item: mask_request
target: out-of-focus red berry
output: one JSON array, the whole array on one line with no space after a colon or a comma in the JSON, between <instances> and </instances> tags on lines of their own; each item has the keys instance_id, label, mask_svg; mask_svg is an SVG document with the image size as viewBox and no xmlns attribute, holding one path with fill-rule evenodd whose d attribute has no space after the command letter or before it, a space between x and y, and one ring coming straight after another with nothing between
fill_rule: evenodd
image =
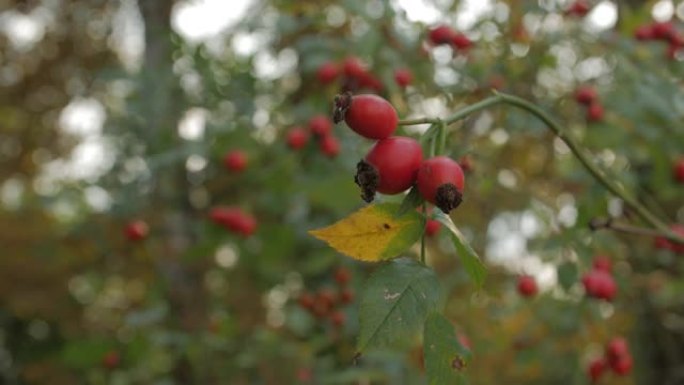
<instances>
[{"instance_id":1,"label":"out-of-focus red berry","mask_svg":"<svg viewBox=\"0 0 684 385\"><path fill-rule=\"evenodd\" d=\"M336 80L339 75L340 71L339 67L335 63L331 62L326 62L320 66L317 70L316 75L320 83L324 84L329 84Z\"/></svg>"},{"instance_id":2,"label":"out-of-focus red berry","mask_svg":"<svg viewBox=\"0 0 684 385\"><path fill-rule=\"evenodd\" d=\"M142 240L146 238L149 232L149 228L145 221L140 220L136 220L127 224L125 228L125 235L128 240L134 242Z\"/></svg>"}]
</instances>

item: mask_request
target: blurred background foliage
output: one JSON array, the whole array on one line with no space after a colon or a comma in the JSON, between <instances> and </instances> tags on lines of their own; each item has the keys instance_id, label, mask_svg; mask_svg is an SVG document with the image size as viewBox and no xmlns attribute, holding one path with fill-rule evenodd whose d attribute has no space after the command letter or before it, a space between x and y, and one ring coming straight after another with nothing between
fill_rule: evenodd
<instances>
[{"instance_id":1,"label":"blurred background foliage","mask_svg":"<svg viewBox=\"0 0 684 385\"><path fill-rule=\"evenodd\" d=\"M371 145L341 124L333 130L342 147L337 157L325 156L312 138L302 150L294 151L286 145L286 133L318 114L328 114L340 83L322 84L315 73L322 64L358 57L381 83L379 93L391 101L403 118L442 116L486 97L492 87L533 100L554 115L594 155L594 159L666 223L684 222L684 187L672 178L672 166L684 153L684 49L668 57L667 44L638 41L632 36L638 25L671 19L682 29L684 1L589 1L592 9L586 17L567 15L568 0L417 1L399 0L344 1L0 0L0 383L13 384L425 384L418 350L374 353L353 364L358 322L356 301L343 308L342 328L308 314L297 302L303 292L337 291L333 273L341 266L353 273L349 287L357 296L373 266L352 262L307 235L307 230L329 224L363 205L353 179L355 165ZM490 273L485 287L477 292L460 268L447 239L437 236L428 241L428 258L449 293L445 312L472 345L473 359L467 371L471 383L587 384L586 367L612 336L628 336L636 365L632 376L602 378L602 383L684 384L684 286L681 255L654 247L653 238L588 229L590 219L609 216L624 222L639 221L582 169L570 152L531 115L498 106L455 125L447 139L450 157L468 156L474 167L466 182L465 203L451 216L485 259ZM586 299L580 281L597 253L612 258L619 293L612 303ZM231 233L209 221L210 208L222 205L237 206L256 217L259 229L247 239ZM442 23L466 34L475 43L468 51L426 44L428 29ZM600 121L590 123L572 95L579 85L594 85L606 113ZM539 297L528 301L517 294L514 285L519 274L532 274L542 287ZM222 165L222 155L237 148L248 154L247 170L229 173ZM145 220L151 232L145 240L133 243L123 235L127 222ZM414 82L404 90L392 76L401 67L411 70ZM399 134L417 136L422 128L399 128Z\"/></svg>"}]
</instances>

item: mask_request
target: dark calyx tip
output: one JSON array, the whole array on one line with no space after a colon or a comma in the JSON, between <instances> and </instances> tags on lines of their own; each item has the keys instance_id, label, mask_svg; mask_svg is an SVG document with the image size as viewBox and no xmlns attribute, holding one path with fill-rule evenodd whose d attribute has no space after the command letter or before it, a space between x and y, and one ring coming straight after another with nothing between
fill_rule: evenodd
<instances>
[{"instance_id":1,"label":"dark calyx tip","mask_svg":"<svg viewBox=\"0 0 684 385\"><path fill-rule=\"evenodd\" d=\"M462 201L462 194L455 185L450 183L439 186L436 193L435 202L436 206L442 210L446 214L460 205Z\"/></svg>"},{"instance_id":2,"label":"dark calyx tip","mask_svg":"<svg viewBox=\"0 0 684 385\"><path fill-rule=\"evenodd\" d=\"M364 160L361 160L357 165L357 172L354 179L355 183L361 188L362 192L361 197L365 202L369 203L373 200L379 184L379 174L375 167Z\"/></svg>"},{"instance_id":3,"label":"dark calyx tip","mask_svg":"<svg viewBox=\"0 0 684 385\"><path fill-rule=\"evenodd\" d=\"M334 99L333 120L335 124L336 124L344 120L345 115L351 104L352 96L351 92L347 92L340 94L336 95Z\"/></svg>"}]
</instances>

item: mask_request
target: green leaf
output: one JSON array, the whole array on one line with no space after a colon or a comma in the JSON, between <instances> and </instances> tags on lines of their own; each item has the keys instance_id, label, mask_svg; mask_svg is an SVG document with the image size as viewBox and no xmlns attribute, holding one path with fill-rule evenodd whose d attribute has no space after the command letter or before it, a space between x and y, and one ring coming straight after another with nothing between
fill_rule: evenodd
<instances>
[{"instance_id":1,"label":"green leaf","mask_svg":"<svg viewBox=\"0 0 684 385\"><path fill-rule=\"evenodd\" d=\"M561 285L566 291L570 289L574 283L578 281L578 270L576 264L572 262L566 262L558 266L557 270L558 280Z\"/></svg>"},{"instance_id":2,"label":"green leaf","mask_svg":"<svg viewBox=\"0 0 684 385\"><path fill-rule=\"evenodd\" d=\"M420 333L427 315L436 308L441 297L441 287L433 270L412 259L396 259L380 267L370 278L366 284L360 301L360 333L357 346L359 351L375 348L384 348L405 347L411 344L416 336Z\"/></svg>"},{"instance_id":3,"label":"green leaf","mask_svg":"<svg viewBox=\"0 0 684 385\"><path fill-rule=\"evenodd\" d=\"M423 200L416 186L414 186L405 197L401 203L399 208L395 216L398 217L402 216L407 213L411 210L416 209L423 201Z\"/></svg>"},{"instance_id":4,"label":"green leaf","mask_svg":"<svg viewBox=\"0 0 684 385\"><path fill-rule=\"evenodd\" d=\"M94 367L99 365L102 358L105 354L116 346L114 341L103 339L84 339L71 341L63 348L60 354L61 360L67 367L84 369Z\"/></svg>"},{"instance_id":5,"label":"green leaf","mask_svg":"<svg viewBox=\"0 0 684 385\"><path fill-rule=\"evenodd\" d=\"M455 334L454 328L450 321L442 315L434 311L427 319L425 323L424 334L424 361L429 385L446 385L463 384L467 383L464 372L471 354L469 349L462 345Z\"/></svg>"},{"instance_id":6,"label":"green leaf","mask_svg":"<svg viewBox=\"0 0 684 385\"><path fill-rule=\"evenodd\" d=\"M486 277L486 268L478 255L470 246L462 234L454 224L449 216L439 211L436 215L436 219L442 223L449 231L453 243L456 249L457 254L470 278L475 282L478 287L481 287Z\"/></svg>"}]
</instances>

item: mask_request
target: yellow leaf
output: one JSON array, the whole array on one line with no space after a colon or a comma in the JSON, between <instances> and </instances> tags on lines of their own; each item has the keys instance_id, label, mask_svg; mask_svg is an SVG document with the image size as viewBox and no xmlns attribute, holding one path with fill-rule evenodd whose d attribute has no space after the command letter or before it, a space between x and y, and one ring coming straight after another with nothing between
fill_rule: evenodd
<instances>
[{"instance_id":1,"label":"yellow leaf","mask_svg":"<svg viewBox=\"0 0 684 385\"><path fill-rule=\"evenodd\" d=\"M341 253L358 260L375 262L392 258L398 256L416 242L422 236L424 223L421 215L414 211L407 213L400 217L395 216L401 205L392 203L386 203L377 205L369 205L328 227L309 231L311 235L326 242L332 247Z\"/></svg>"}]
</instances>

